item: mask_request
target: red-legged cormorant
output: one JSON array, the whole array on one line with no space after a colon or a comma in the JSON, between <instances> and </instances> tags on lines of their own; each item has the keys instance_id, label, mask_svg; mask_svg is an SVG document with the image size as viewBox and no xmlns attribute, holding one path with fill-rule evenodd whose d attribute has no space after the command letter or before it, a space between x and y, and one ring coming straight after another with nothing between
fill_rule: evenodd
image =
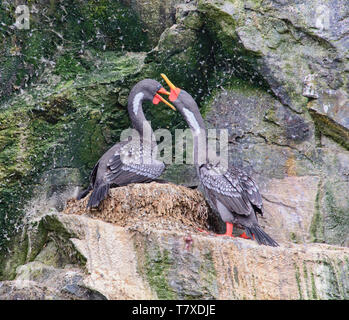
<instances>
[{"instance_id":1,"label":"red-legged cormorant","mask_svg":"<svg viewBox=\"0 0 349 320\"><path fill-rule=\"evenodd\" d=\"M232 237L233 224L246 230L241 237L248 238L253 238L260 244L272 246L278 246L277 242L272 239L258 224L257 214L263 215L263 208L262 199L256 184L248 175L241 170L233 166L226 168L219 163L211 163L207 158L207 148L199 151L199 138L200 134L205 140L207 136L205 124L200 112L198 106L192 97L184 90L176 87L163 73L162 76L172 90L169 99L183 116L190 128L193 134L194 150L194 162L196 166L198 176L206 199L213 210L220 215L222 219L226 224L226 233L223 235ZM200 151L206 152L206 156L202 162L198 162L199 154Z\"/></svg>"},{"instance_id":2,"label":"red-legged cormorant","mask_svg":"<svg viewBox=\"0 0 349 320\"><path fill-rule=\"evenodd\" d=\"M158 94L170 94L162 86L159 82L151 79L144 79L136 84L132 89L128 98L128 112L133 126L139 135L139 139L119 142L110 148L98 161L94 167L90 175L90 183L88 188L79 194L77 198L79 200L87 196L90 191L93 190L88 202L87 207L98 207L101 201L105 199L108 194L110 187L124 186L133 183L146 183L156 180L162 173L165 167L164 163L157 160L152 155L156 154L157 144L150 124L146 119L143 112L142 105L143 101L152 101L154 105L162 101L175 110L175 108L162 97Z\"/></svg>"}]
</instances>

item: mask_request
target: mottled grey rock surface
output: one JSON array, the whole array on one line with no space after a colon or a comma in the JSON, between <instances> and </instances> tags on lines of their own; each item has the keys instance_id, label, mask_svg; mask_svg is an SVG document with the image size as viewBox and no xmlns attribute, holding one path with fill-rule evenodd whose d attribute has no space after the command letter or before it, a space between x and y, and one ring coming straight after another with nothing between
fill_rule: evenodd
<instances>
[{"instance_id":1,"label":"mottled grey rock surface","mask_svg":"<svg viewBox=\"0 0 349 320\"><path fill-rule=\"evenodd\" d=\"M40 253L33 261L18 267L15 280L0 282L0 299L184 299L257 299L262 300L297 299L348 299L349 295L348 261L349 257L349 248L320 244L301 245L281 242L279 247L259 246L255 241L236 238L217 237L200 233L179 222L175 230L160 230L156 228L125 228L90 217L78 215L52 214L42 218L41 225L49 234L47 243L39 249ZM67 247L71 255L80 257L72 266L69 262ZM147 214L160 223L162 219L155 213L149 210ZM51 256L62 255L68 259L60 263ZM75 202L76 208L79 211L79 203ZM115 218L119 214L115 211ZM108 210L108 205L103 210ZM185 232L179 230L185 228Z\"/></svg>"}]
</instances>

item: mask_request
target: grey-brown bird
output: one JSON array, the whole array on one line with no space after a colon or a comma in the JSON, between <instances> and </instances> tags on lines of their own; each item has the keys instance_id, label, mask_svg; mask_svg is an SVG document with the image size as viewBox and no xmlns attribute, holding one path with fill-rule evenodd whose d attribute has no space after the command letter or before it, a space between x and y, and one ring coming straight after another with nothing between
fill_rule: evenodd
<instances>
[{"instance_id":1,"label":"grey-brown bird","mask_svg":"<svg viewBox=\"0 0 349 320\"><path fill-rule=\"evenodd\" d=\"M226 233L223 235L232 237L233 227L235 225L246 230L241 237L248 238L253 238L260 244L272 246L278 246L278 243L274 240L259 226L258 221L257 214L263 215L263 205L261 196L257 186L253 179L240 169L233 166L226 168L221 163L212 163L206 158L202 163L196 161L199 159L199 152L203 152L207 153L207 150L199 150L199 136L207 137L205 124L198 107L191 95L184 90L177 87L162 73L162 76L171 89L169 99L182 115L189 126L193 134L194 154L194 162L196 166L197 172L205 197L213 211L219 214L222 219L226 224Z\"/></svg>"},{"instance_id":2,"label":"grey-brown bird","mask_svg":"<svg viewBox=\"0 0 349 320\"><path fill-rule=\"evenodd\" d=\"M87 189L81 192L77 198L79 200L87 196L90 191L93 190L88 202L87 207L98 207L101 201L107 197L110 187L115 187L124 186L133 183L145 183L155 181L162 173L165 167L164 163L155 159L157 144L150 124L146 119L143 112L142 105L143 101L150 101L154 104L158 104L161 100L175 110L176 109L159 94L170 94L162 86L159 82L151 79L144 79L136 84L132 89L128 98L128 113L134 129L138 132L138 137L132 137L132 141L123 141L116 144L109 149L98 161L95 165L90 175L90 183Z\"/></svg>"}]
</instances>

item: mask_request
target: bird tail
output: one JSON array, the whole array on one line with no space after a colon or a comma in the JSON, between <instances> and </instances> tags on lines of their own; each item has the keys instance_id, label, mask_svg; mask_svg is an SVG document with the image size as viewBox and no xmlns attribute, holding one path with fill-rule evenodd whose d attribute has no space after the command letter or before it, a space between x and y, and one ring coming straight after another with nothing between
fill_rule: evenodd
<instances>
[{"instance_id":1,"label":"bird tail","mask_svg":"<svg viewBox=\"0 0 349 320\"><path fill-rule=\"evenodd\" d=\"M245 227L246 235L252 239L255 238L255 240L259 243L257 244L262 244L270 246L274 246L275 247L280 245L274 240L258 225L254 225L250 227Z\"/></svg>"},{"instance_id":2,"label":"bird tail","mask_svg":"<svg viewBox=\"0 0 349 320\"><path fill-rule=\"evenodd\" d=\"M80 192L76 198L77 200L81 200L81 199L85 198L92 189L92 186L90 185L89 184L88 188Z\"/></svg>"},{"instance_id":3,"label":"bird tail","mask_svg":"<svg viewBox=\"0 0 349 320\"><path fill-rule=\"evenodd\" d=\"M107 197L110 187L110 185L108 184L101 184L96 186L95 186L93 191L89 199L87 206L87 208L91 207L92 208L98 207L101 201L102 201Z\"/></svg>"}]
</instances>

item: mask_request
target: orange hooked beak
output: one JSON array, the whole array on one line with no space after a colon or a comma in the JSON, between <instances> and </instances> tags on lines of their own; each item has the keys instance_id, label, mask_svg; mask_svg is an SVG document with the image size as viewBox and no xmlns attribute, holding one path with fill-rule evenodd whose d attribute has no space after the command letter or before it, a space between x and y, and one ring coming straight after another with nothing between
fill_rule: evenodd
<instances>
[{"instance_id":1,"label":"orange hooked beak","mask_svg":"<svg viewBox=\"0 0 349 320\"><path fill-rule=\"evenodd\" d=\"M170 95L170 94L166 89L162 88L160 88L155 95L152 102L156 105L161 101L168 105L168 106L174 110L176 110L177 109L160 95L161 94Z\"/></svg>"},{"instance_id":2,"label":"orange hooked beak","mask_svg":"<svg viewBox=\"0 0 349 320\"><path fill-rule=\"evenodd\" d=\"M169 87L170 87L171 91L169 98L171 102L177 100L178 96L180 93L181 89L175 86L168 78L165 74L161 74L162 78L165 80Z\"/></svg>"}]
</instances>

